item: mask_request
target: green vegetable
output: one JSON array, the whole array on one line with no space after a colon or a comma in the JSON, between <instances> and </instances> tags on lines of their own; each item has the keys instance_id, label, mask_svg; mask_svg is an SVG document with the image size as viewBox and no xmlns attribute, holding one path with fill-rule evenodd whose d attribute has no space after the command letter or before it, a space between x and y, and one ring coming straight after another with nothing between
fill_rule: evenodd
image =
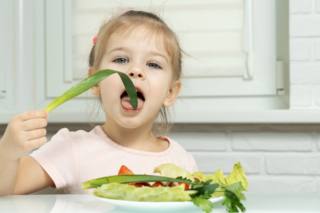
<instances>
[{"instance_id":1,"label":"green vegetable","mask_svg":"<svg viewBox=\"0 0 320 213\"><path fill-rule=\"evenodd\" d=\"M173 178L160 176L150 175L117 175L113 176L108 176L89 180L83 183L82 186L83 189L95 188L100 186L104 184L113 183L129 183L148 182L154 182L158 181L165 182L179 182L186 183L190 184L192 182L190 180L179 178Z\"/></svg>"},{"instance_id":2,"label":"green vegetable","mask_svg":"<svg viewBox=\"0 0 320 213\"><path fill-rule=\"evenodd\" d=\"M115 73L119 75L124 85L130 99L130 102L133 108L136 109L138 104L136 90L134 85L130 79L127 75L121 72L113 70L107 69L103 70L99 70L93 75L83 80L68 90L60 96L55 99L51 102L49 104L46 108L46 111L49 112L65 102L81 94L96 85L105 78Z\"/></svg>"},{"instance_id":3,"label":"green vegetable","mask_svg":"<svg viewBox=\"0 0 320 213\"><path fill-rule=\"evenodd\" d=\"M176 201L190 201L191 199L188 191L185 191L183 186L167 187L136 187L132 185L127 184L113 183L108 184L104 184L96 189L93 193L97 196L112 199L117 199L135 201L151 201L155 202Z\"/></svg>"},{"instance_id":4,"label":"green vegetable","mask_svg":"<svg viewBox=\"0 0 320 213\"><path fill-rule=\"evenodd\" d=\"M243 189L243 190L247 190L248 188L248 181L246 177L245 173L240 163L239 162L234 164L232 172L227 176L225 176L221 170L217 170L213 175L209 175L204 179L209 179L217 183L222 186L229 186L233 184L234 183L240 182ZM198 175L202 176L201 175L198 171L197 175Z\"/></svg>"},{"instance_id":5,"label":"green vegetable","mask_svg":"<svg viewBox=\"0 0 320 213\"><path fill-rule=\"evenodd\" d=\"M206 198L205 198L202 196L197 196L192 199L192 201L194 204L195 205L202 209L203 211L207 213L211 212L214 206L212 202L211 202Z\"/></svg>"},{"instance_id":6,"label":"green vegetable","mask_svg":"<svg viewBox=\"0 0 320 213\"><path fill-rule=\"evenodd\" d=\"M233 192L226 189L224 193L225 197L225 198L222 204L225 206L226 206L228 212L244 212L246 210L244 206L241 202L239 197L237 197L236 193Z\"/></svg>"},{"instance_id":7,"label":"green vegetable","mask_svg":"<svg viewBox=\"0 0 320 213\"><path fill-rule=\"evenodd\" d=\"M205 182L197 180L196 180L192 183L191 188L191 190L195 190L196 192L195 194L191 195L192 199L192 202L197 206L201 208L204 212L208 213L212 211L213 207L213 203L208 200L212 197L212 195L216 190L219 186L219 185L215 183L211 183L211 180L205 181Z\"/></svg>"},{"instance_id":8,"label":"green vegetable","mask_svg":"<svg viewBox=\"0 0 320 213\"><path fill-rule=\"evenodd\" d=\"M193 197L202 196L204 198L209 199L213 196L212 195L216 190L219 186L218 184L214 183L211 182L211 180L205 181L205 182L197 180L196 180L192 182L191 186L191 190L194 190L198 193L193 194Z\"/></svg>"},{"instance_id":9,"label":"green vegetable","mask_svg":"<svg viewBox=\"0 0 320 213\"><path fill-rule=\"evenodd\" d=\"M165 163L160 165L156 167L155 167L153 172L156 173L160 174L162 176L171 177L175 178L176 177L185 177L189 178L191 174L183 168L180 167L174 164L170 163Z\"/></svg>"}]
</instances>

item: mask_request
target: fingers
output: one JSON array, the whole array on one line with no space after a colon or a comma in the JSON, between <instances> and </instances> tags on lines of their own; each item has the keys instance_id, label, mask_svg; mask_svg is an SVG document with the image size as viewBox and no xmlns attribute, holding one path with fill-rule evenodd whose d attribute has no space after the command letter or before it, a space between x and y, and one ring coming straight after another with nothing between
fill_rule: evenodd
<instances>
[{"instance_id":1,"label":"fingers","mask_svg":"<svg viewBox=\"0 0 320 213\"><path fill-rule=\"evenodd\" d=\"M46 119L47 117L47 112L43 110L35 110L37 111L32 111L23 113L17 116L17 117L23 121L26 121L32 119L41 118Z\"/></svg>"},{"instance_id":2,"label":"fingers","mask_svg":"<svg viewBox=\"0 0 320 213\"><path fill-rule=\"evenodd\" d=\"M1 139L1 143L6 145L5 146L8 152L15 160L32 150L38 148L44 144L47 140L46 135L46 131L45 127L47 126L47 112L41 110L37 110L39 111L34 111L23 113L12 118L7 127Z\"/></svg>"},{"instance_id":3,"label":"fingers","mask_svg":"<svg viewBox=\"0 0 320 213\"><path fill-rule=\"evenodd\" d=\"M22 123L22 128L24 131L28 131L37 129L44 128L47 126L47 119L43 118L37 118L33 119L27 120Z\"/></svg>"},{"instance_id":4,"label":"fingers","mask_svg":"<svg viewBox=\"0 0 320 213\"><path fill-rule=\"evenodd\" d=\"M26 144L27 147L28 145L27 150L33 150L38 148L45 144L47 142L47 138L45 137L41 137L43 138L39 138L32 140L28 141Z\"/></svg>"},{"instance_id":5,"label":"fingers","mask_svg":"<svg viewBox=\"0 0 320 213\"><path fill-rule=\"evenodd\" d=\"M46 129L37 129L35 130L34 130L26 132L26 140L29 140L27 141L38 139L46 136Z\"/></svg>"}]
</instances>

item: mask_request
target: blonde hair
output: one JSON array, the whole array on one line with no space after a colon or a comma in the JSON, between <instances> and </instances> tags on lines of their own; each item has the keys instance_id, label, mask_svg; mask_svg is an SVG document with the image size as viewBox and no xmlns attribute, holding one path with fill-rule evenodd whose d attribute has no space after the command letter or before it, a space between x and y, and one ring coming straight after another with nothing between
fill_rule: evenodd
<instances>
[{"instance_id":1,"label":"blonde hair","mask_svg":"<svg viewBox=\"0 0 320 213\"><path fill-rule=\"evenodd\" d=\"M113 17L101 26L97 36L96 42L93 46L90 53L89 62L89 66L93 68L94 70L98 70L102 59L105 53L105 49L108 41L113 33L118 32L130 32L137 27L142 26L146 27L149 31L162 38L164 46L170 58L170 62L173 72L173 80L179 80L181 76L182 59L182 52L176 35L161 18L154 14L149 12L141 11L130 10L122 14ZM168 112L164 106L160 109L160 113L161 125L156 128L160 131L169 131Z\"/></svg>"}]
</instances>

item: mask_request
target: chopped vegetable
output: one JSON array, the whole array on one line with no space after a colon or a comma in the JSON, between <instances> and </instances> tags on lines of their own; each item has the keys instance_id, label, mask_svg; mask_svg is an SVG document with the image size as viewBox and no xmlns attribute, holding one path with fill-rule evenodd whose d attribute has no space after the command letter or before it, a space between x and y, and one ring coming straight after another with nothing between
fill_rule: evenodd
<instances>
[{"instance_id":1,"label":"chopped vegetable","mask_svg":"<svg viewBox=\"0 0 320 213\"><path fill-rule=\"evenodd\" d=\"M185 183L180 183L177 185L181 185L185 187L184 188L185 190L189 190L190 188L189 184Z\"/></svg>"},{"instance_id":2,"label":"chopped vegetable","mask_svg":"<svg viewBox=\"0 0 320 213\"><path fill-rule=\"evenodd\" d=\"M153 183L152 186L153 187L161 187L166 185L161 182L161 181L157 181Z\"/></svg>"},{"instance_id":3,"label":"chopped vegetable","mask_svg":"<svg viewBox=\"0 0 320 213\"><path fill-rule=\"evenodd\" d=\"M134 173L129 169L129 168L124 165L122 165L119 170L118 173L118 175L130 175Z\"/></svg>"},{"instance_id":4,"label":"chopped vegetable","mask_svg":"<svg viewBox=\"0 0 320 213\"><path fill-rule=\"evenodd\" d=\"M101 70L96 72L96 73L89 77L83 80L71 88L48 104L48 105L45 110L48 112L52 111L54 109L65 102L81 94L94 86L95 86L101 81L107 77L115 73L119 75L125 87L127 93L130 99L130 102L133 108L136 109L138 104L137 99L137 95L136 90L134 85L128 76L124 73L118 71L107 69L105 70Z\"/></svg>"},{"instance_id":5,"label":"chopped vegetable","mask_svg":"<svg viewBox=\"0 0 320 213\"><path fill-rule=\"evenodd\" d=\"M103 197L111 199L118 199L136 201L152 201L156 202L165 201L190 201L191 199L188 192L184 190L184 188L180 186L170 187L137 187L133 185L125 184L113 183L105 184L97 188L94 193L96 196Z\"/></svg>"},{"instance_id":6,"label":"chopped vegetable","mask_svg":"<svg viewBox=\"0 0 320 213\"><path fill-rule=\"evenodd\" d=\"M172 177L178 177L178 176L182 177L186 177L190 176L190 173L184 169L173 164L167 163L163 164L162 164L156 167L154 170L155 173L159 173L161 176Z\"/></svg>"}]
</instances>

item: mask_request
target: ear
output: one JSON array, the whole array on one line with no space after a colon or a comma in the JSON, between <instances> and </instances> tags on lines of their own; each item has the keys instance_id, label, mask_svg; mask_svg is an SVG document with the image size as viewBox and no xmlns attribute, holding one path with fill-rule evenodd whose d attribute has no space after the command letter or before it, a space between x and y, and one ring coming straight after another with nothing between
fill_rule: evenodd
<instances>
[{"instance_id":1,"label":"ear","mask_svg":"<svg viewBox=\"0 0 320 213\"><path fill-rule=\"evenodd\" d=\"M100 89L98 85L96 86L95 86L90 89L92 94L95 96L100 96ZM88 76L90 76L94 74L95 73L95 69L92 67L90 67L88 71Z\"/></svg>"},{"instance_id":2,"label":"ear","mask_svg":"<svg viewBox=\"0 0 320 213\"><path fill-rule=\"evenodd\" d=\"M164 102L164 106L167 107L172 106L175 101L180 91L181 87L181 82L182 81L178 80L174 82L173 82L170 89L169 88L168 94Z\"/></svg>"}]
</instances>

